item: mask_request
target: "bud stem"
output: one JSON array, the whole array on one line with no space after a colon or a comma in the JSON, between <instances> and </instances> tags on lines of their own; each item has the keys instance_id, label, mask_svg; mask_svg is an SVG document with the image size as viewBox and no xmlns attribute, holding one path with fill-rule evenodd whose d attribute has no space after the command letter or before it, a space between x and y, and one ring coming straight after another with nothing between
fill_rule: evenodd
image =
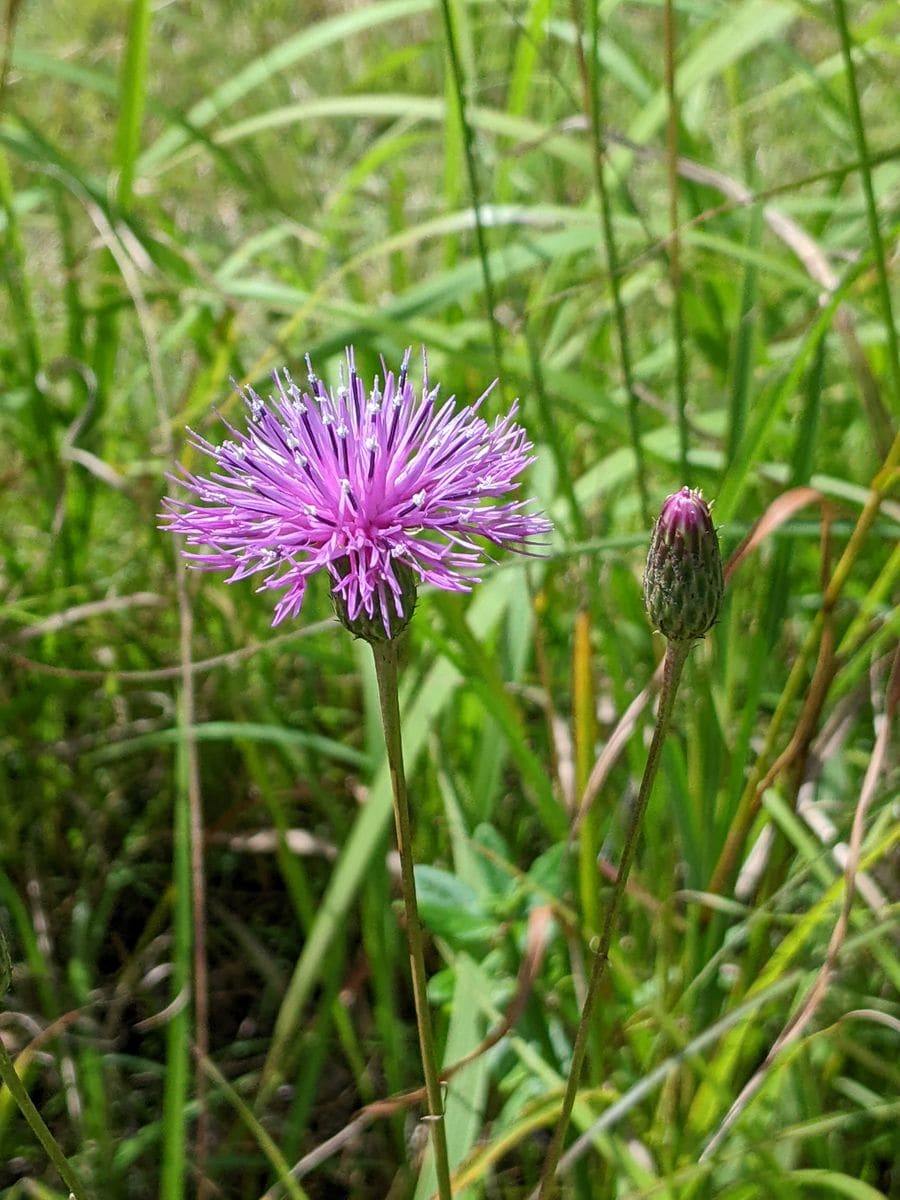
<instances>
[{"instance_id":1,"label":"bud stem","mask_svg":"<svg viewBox=\"0 0 900 1200\"><path fill-rule=\"evenodd\" d=\"M398 691L398 639L370 642L373 653L392 790L398 850L401 864L401 885L405 909L407 935L420 1050L431 1126L439 1200L452 1200L452 1195L441 1087L435 1055L427 996L421 925L418 914L413 864L411 826L403 758Z\"/></svg>"},{"instance_id":2,"label":"bud stem","mask_svg":"<svg viewBox=\"0 0 900 1200\"><path fill-rule=\"evenodd\" d=\"M603 925L594 955L588 989L576 1036L570 1069L559 1117L546 1158L537 1196L539 1200L551 1200L557 1189L556 1173L579 1084L595 1007L608 963L609 950L618 920L631 867L634 859L641 827L659 764L662 748L671 717L683 667L692 642L669 640L667 646L657 719L637 800L631 812L617 877L604 914Z\"/></svg>"}]
</instances>

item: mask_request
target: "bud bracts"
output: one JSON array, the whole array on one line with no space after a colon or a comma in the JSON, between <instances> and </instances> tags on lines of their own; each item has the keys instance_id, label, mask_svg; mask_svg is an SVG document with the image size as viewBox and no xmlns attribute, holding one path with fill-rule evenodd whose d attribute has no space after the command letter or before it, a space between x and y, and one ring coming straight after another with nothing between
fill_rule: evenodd
<instances>
[{"instance_id":1,"label":"bud bracts","mask_svg":"<svg viewBox=\"0 0 900 1200\"><path fill-rule=\"evenodd\" d=\"M685 487L667 498L654 528L644 576L645 603L651 623L672 641L689 641L703 636L717 620L724 588L721 555L709 508L698 491Z\"/></svg>"},{"instance_id":2,"label":"bud bracts","mask_svg":"<svg viewBox=\"0 0 900 1200\"><path fill-rule=\"evenodd\" d=\"M388 599L370 615L362 607L355 616L351 616L345 592L336 586L332 591L332 598L335 614L340 622L351 634L370 643L381 642L398 637L405 630L414 613L417 597L417 580L413 570L400 560L394 564L394 586ZM353 568L348 558L336 561L335 568L341 580L345 580Z\"/></svg>"}]
</instances>

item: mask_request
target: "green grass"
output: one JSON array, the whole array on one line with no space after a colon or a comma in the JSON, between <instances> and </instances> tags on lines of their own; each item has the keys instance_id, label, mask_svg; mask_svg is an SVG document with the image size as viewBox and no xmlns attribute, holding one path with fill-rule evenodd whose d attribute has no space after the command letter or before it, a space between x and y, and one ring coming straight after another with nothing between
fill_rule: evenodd
<instances>
[{"instance_id":1,"label":"green grass","mask_svg":"<svg viewBox=\"0 0 900 1200\"><path fill-rule=\"evenodd\" d=\"M390 796L370 661L332 619L326 585L315 581L298 622L273 632L269 596L184 570L156 521L175 457L191 464L185 425L210 435L238 410L228 377L255 382L309 352L324 377L350 342L364 374L424 343L444 393L474 399L499 372L491 414L517 397L538 456L528 486L557 527L547 556L493 566L471 597L420 596L401 695L420 877L438 1050L448 1064L475 1055L447 1084L448 1143L466 1200L525 1197L535 1185L561 1096L596 928L617 860L653 714L648 698L573 839L569 833L595 763L662 656L643 614L639 580L653 512L683 482L713 498L726 554L765 521L730 580L720 624L690 658L637 859L573 1119L563 1191L568 1198L897 1196L898 780L890 755L874 774L897 704L900 361L897 344L898 29L893 5L746 0L681 5L391 0L369 4L50 2L3 12L9 70L0 108L0 465L0 920L13 963L0 1032L33 1101L92 1197L430 1197L434 1174L415 1154L417 1106L363 1107L419 1087L414 1015L391 851ZM0 1195L62 1197L64 1187L6 1089L0 1089ZM821 974L832 942L833 969L813 1011L709 1157L701 1154ZM856 812L862 819L857 885L836 945ZM196 891L201 804L206 897ZM207 1020L194 1002L198 967L210 1000ZM512 1010L515 1019L491 1048L476 1051Z\"/></svg>"}]
</instances>

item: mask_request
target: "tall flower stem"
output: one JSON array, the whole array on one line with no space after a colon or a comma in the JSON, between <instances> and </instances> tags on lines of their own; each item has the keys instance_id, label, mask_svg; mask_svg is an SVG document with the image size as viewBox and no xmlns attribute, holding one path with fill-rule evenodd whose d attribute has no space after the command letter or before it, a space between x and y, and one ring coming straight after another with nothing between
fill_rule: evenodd
<instances>
[{"instance_id":1,"label":"tall flower stem","mask_svg":"<svg viewBox=\"0 0 900 1200\"><path fill-rule=\"evenodd\" d=\"M401 880L420 1049L429 1112L439 1196L441 1200L452 1200L452 1195L442 1097L428 1007L421 924L419 920L414 876L410 816L403 759L398 690L398 644L396 638L383 641L371 641L391 780L398 849L401 866Z\"/></svg>"},{"instance_id":2,"label":"tall flower stem","mask_svg":"<svg viewBox=\"0 0 900 1200\"><path fill-rule=\"evenodd\" d=\"M87 1194L80 1180L73 1170L31 1099L18 1074L11 1057L0 1039L0 1080L5 1084L13 1098L54 1167L75 1200L87 1200Z\"/></svg>"},{"instance_id":3,"label":"tall flower stem","mask_svg":"<svg viewBox=\"0 0 900 1200\"><path fill-rule=\"evenodd\" d=\"M603 925L595 952L588 989L575 1041L570 1069L558 1122L546 1157L538 1193L539 1200L549 1200L556 1192L556 1173L579 1084L595 1008L608 963L609 951L624 898L628 878L635 855L641 827L658 768L664 741L671 717L683 667L692 642L670 640L667 646L657 719L637 800L631 813L616 881L604 914Z\"/></svg>"}]
</instances>

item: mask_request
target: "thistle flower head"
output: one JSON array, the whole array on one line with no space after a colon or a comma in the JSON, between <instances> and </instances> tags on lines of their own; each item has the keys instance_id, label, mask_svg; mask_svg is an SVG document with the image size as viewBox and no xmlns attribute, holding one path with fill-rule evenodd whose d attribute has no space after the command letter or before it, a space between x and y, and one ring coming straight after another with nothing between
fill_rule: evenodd
<instances>
[{"instance_id":1,"label":"thistle flower head","mask_svg":"<svg viewBox=\"0 0 900 1200\"><path fill-rule=\"evenodd\" d=\"M439 404L437 387L429 388L426 365L421 392L408 379L409 350L396 377L391 371L367 389L356 370L350 349L336 389L328 389L314 373L307 356L308 388L302 391L285 371L275 373L275 394L264 401L249 387L242 392L248 411L245 432L226 424L230 437L216 446L191 431L192 444L216 464L208 478L185 473L182 481L192 498L165 500L164 528L185 535L189 545L206 548L185 553L196 568L229 571L228 583L262 572L262 588L283 591L275 609L274 625L300 612L309 576L322 569L328 572L339 619L360 636L395 636L411 617L418 581L453 591L468 591L478 580L477 570L487 556L478 539L526 552L531 539L548 532L551 526L522 500L490 503L515 491L522 471L533 461L525 431L514 421L516 406L489 425L478 413L487 392L472 406L457 406L453 397Z\"/></svg>"},{"instance_id":2,"label":"thistle flower head","mask_svg":"<svg viewBox=\"0 0 900 1200\"><path fill-rule=\"evenodd\" d=\"M654 528L644 576L645 604L652 623L668 638L674 641L689 641L704 635L717 619L724 588L722 565L718 542L708 506L698 491L685 487L666 499Z\"/></svg>"}]
</instances>

